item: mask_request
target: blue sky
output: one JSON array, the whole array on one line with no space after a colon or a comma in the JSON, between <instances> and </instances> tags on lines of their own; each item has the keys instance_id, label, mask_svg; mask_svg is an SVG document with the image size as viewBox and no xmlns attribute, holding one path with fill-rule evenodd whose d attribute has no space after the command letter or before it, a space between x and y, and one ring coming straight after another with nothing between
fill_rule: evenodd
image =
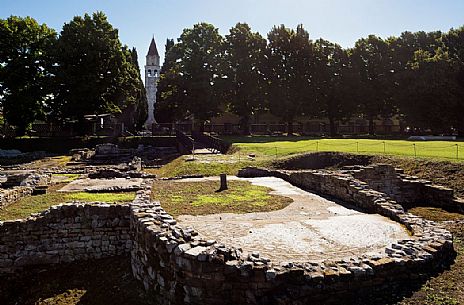
<instances>
[{"instance_id":1,"label":"blue sky","mask_svg":"<svg viewBox=\"0 0 464 305\"><path fill-rule=\"evenodd\" d=\"M302 22L313 40L321 37L338 43L345 47L352 47L358 38L373 34L383 37L397 35L406 30L412 31L423 30L427 31L438 30L446 31L453 27L464 26L464 0L347 0L241 0L223 1L215 0L69 0L0 0L0 18L5 18L11 15L29 16L59 31L64 23L69 21L74 16L101 10L106 13L110 21L119 31L121 41L131 47L135 46L139 53L139 62L142 68L152 35L154 35L161 55L163 58L166 38L178 38L183 29L199 22L210 22L220 29L221 34L226 34L229 28L239 22L247 22L253 29L265 36L273 25L284 24L291 28Z\"/></svg>"}]
</instances>

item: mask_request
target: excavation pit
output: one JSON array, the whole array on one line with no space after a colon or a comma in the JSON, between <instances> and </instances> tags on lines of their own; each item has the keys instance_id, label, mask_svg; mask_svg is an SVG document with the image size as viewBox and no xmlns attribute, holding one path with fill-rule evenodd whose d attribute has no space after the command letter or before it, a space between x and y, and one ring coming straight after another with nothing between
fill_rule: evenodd
<instances>
[{"instance_id":1,"label":"excavation pit","mask_svg":"<svg viewBox=\"0 0 464 305\"><path fill-rule=\"evenodd\" d=\"M279 178L273 177L245 178L228 177L229 180L239 179L248 181L255 185L263 186L271 188L273 194L289 197L294 201L285 208L277 211L241 214L228 213L198 216L182 215L176 218L181 226L194 228L204 238L242 249L245 255L257 252L276 263L295 262L320 261L327 259L347 259L367 254L381 257L385 256L384 248L399 240L409 238L409 232L398 223L377 214L366 214L351 205L341 204L303 190ZM213 178L182 179L177 183L217 179Z\"/></svg>"}]
</instances>

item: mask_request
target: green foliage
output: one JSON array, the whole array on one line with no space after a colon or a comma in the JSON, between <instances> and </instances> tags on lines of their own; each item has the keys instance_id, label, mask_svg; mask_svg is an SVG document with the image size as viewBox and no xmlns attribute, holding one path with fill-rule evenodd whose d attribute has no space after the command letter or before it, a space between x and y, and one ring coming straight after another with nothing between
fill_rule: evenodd
<instances>
[{"instance_id":1,"label":"green foliage","mask_svg":"<svg viewBox=\"0 0 464 305\"><path fill-rule=\"evenodd\" d=\"M356 87L357 103L360 112L369 122L369 133L374 134L375 132L373 120L379 116L386 118L390 118L394 111L394 107L390 89L392 86L392 73L393 69L389 46L388 42L374 35L369 35L369 37L358 40L351 52L351 58L353 66L357 74L358 83Z\"/></svg>"},{"instance_id":2,"label":"green foliage","mask_svg":"<svg viewBox=\"0 0 464 305\"><path fill-rule=\"evenodd\" d=\"M164 91L160 94L159 107L169 103L173 104L172 108L178 108L183 116L188 116L192 115L201 122L208 120L219 112L220 96L220 91L218 87L221 78L220 67L222 55L222 49L223 39L216 28L212 25L207 23L200 23L189 29L185 29L178 40L178 43L173 46L168 45L169 49L166 57L166 63L163 67L160 82L160 91Z\"/></svg>"},{"instance_id":3,"label":"green foliage","mask_svg":"<svg viewBox=\"0 0 464 305\"><path fill-rule=\"evenodd\" d=\"M140 78L136 63L133 62L133 54L125 47L123 48L119 39L117 29L114 29L102 12L97 12L91 16L86 13L83 17L77 16L63 26L54 54L54 58L57 63L56 80L57 86L56 97L50 109L55 119L73 118L82 122L85 114L119 113L130 105L134 106L143 96Z\"/></svg>"},{"instance_id":4,"label":"green foliage","mask_svg":"<svg viewBox=\"0 0 464 305\"><path fill-rule=\"evenodd\" d=\"M318 39L314 44L314 59L312 78L313 86L316 92L317 109L320 117L325 117L329 119L330 125L330 132L333 137L336 133L335 122L339 120L347 119L351 117L355 111L355 106L353 93L352 89L355 84L355 80L353 70L351 67L347 51L343 49L338 45L322 39Z\"/></svg>"},{"instance_id":5,"label":"green foliage","mask_svg":"<svg viewBox=\"0 0 464 305\"><path fill-rule=\"evenodd\" d=\"M51 92L49 84L51 76L51 61L48 55L56 39L56 32L43 24L41 25L31 17L20 17L12 16L7 19L0 19L0 100L3 107L3 113L7 122L16 127L18 136L24 135L27 128L35 119L43 116L43 107Z\"/></svg>"},{"instance_id":6,"label":"green foliage","mask_svg":"<svg viewBox=\"0 0 464 305\"><path fill-rule=\"evenodd\" d=\"M242 132L249 135L249 123L250 117L255 111L264 107L265 93L263 71L263 64L265 59L266 49L266 40L258 33L253 33L247 23L238 23L236 26L230 29L230 34L226 36L225 43L225 56L223 62L223 68L224 80L223 84L226 98L229 103L230 110L241 118Z\"/></svg>"},{"instance_id":7,"label":"green foliage","mask_svg":"<svg viewBox=\"0 0 464 305\"><path fill-rule=\"evenodd\" d=\"M288 133L292 134L293 122L295 118L303 113L303 108L309 112L314 108L307 105L314 100L314 91L311 82L311 64L313 53L312 43L309 39L309 34L300 24L295 31L287 28L283 25L278 27L274 27L268 35L268 59L265 63L266 68L265 73L268 84L268 91L269 107L271 112L285 121L288 125ZM311 115L314 113L306 113L306 115Z\"/></svg>"}]
</instances>

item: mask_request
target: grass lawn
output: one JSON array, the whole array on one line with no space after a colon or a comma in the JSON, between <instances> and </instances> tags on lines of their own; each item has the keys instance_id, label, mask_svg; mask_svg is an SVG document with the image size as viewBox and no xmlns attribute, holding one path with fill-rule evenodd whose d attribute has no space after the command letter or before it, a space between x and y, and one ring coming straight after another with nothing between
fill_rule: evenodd
<instances>
[{"instance_id":1,"label":"grass lawn","mask_svg":"<svg viewBox=\"0 0 464 305\"><path fill-rule=\"evenodd\" d=\"M0 221L5 220L18 219L28 217L31 213L35 213L43 211L54 205L58 205L63 203L72 201L95 202L122 203L132 201L135 197L135 192L115 193L94 193L76 192L70 193L56 192L64 185L60 184L61 185L55 185L49 188L47 194L24 197L16 202L7 206L6 208L0 210Z\"/></svg>"},{"instance_id":2,"label":"grass lawn","mask_svg":"<svg viewBox=\"0 0 464 305\"><path fill-rule=\"evenodd\" d=\"M145 169L146 172L155 174L159 177L178 177L188 175L193 175L216 176L222 173L230 175L236 175L239 169L248 166L260 166L264 165L263 161L254 161L245 156L240 155L237 153L232 155L196 155L192 161L192 155L181 156L158 169Z\"/></svg>"},{"instance_id":3,"label":"grass lawn","mask_svg":"<svg viewBox=\"0 0 464 305\"><path fill-rule=\"evenodd\" d=\"M238 213L261 212L276 210L284 208L293 201L287 197L269 194L270 189L266 187L252 185L249 181L228 181L228 190L216 192L219 187L219 181L186 182L166 181L157 181L154 185L152 193L153 199L161 202L164 209L170 214L174 216L178 216L183 214L194 215L201 215L221 213Z\"/></svg>"},{"instance_id":4,"label":"grass lawn","mask_svg":"<svg viewBox=\"0 0 464 305\"><path fill-rule=\"evenodd\" d=\"M80 176L80 174L54 174L53 173L52 178L57 178L62 183L69 183L79 178Z\"/></svg>"},{"instance_id":5,"label":"grass lawn","mask_svg":"<svg viewBox=\"0 0 464 305\"><path fill-rule=\"evenodd\" d=\"M278 157L307 152L324 151L331 151L355 153L370 154L385 154L392 155L425 157L458 161L464 161L464 142L454 141L430 141L416 142L404 140L384 140L362 139L312 139L304 137L296 137L292 138L284 137L226 137L225 140L233 143L233 147L240 149L245 154L254 153L259 156L268 157Z\"/></svg>"}]
</instances>

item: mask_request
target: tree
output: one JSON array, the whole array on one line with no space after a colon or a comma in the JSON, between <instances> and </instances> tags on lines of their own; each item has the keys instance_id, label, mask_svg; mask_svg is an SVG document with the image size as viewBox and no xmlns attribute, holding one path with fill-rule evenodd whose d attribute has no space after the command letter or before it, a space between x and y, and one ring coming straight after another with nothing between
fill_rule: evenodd
<instances>
[{"instance_id":1,"label":"tree","mask_svg":"<svg viewBox=\"0 0 464 305\"><path fill-rule=\"evenodd\" d=\"M358 40L351 52L351 60L356 71L358 80L357 93L357 101L360 113L369 121L369 134L375 134L374 119L380 116L387 118L391 116L394 111L394 106L392 97L393 77L392 78L393 68L388 43L379 37L370 34L369 37Z\"/></svg>"},{"instance_id":2,"label":"tree","mask_svg":"<svg viewBox=\"0 0 464 305\"><path fill-rule=\"evenodd\" d=\"M157 98L156 97L157 102L155 105L155 117L157 122L162 123L171 123L175 121L184 119L187 115L187 111L184 104L185 92L181 89L182 85L182 79L180 70L181 66L176 60L182 56L179 52L179 48L175 44L173 39L167 39L165 47L165 59L160 72L160 79L158 83Z\"/></svg>"},{"instance_id":3,"label":"tree","mask_svg":"<svg viewBox=\"0 0 464 305\"><path fill-rule=\"evenodd\" d=\"M53 108L54 119L72 118L77 119L82 125L85 114L119 113L128 105L134 103L140 90L139 73L135 68L127 48L123 48L119 39L117 29L114 29L102 12L96 12L91 16L86 14L82 17L76 16L68 23L64 25L56 47L55 58L57 65L57 88Z\"/></svg>"},{"instance_id":4,"label":"tree","mask_svg":"<svg viewBox=\"0 0 464 305\"><path fill-rule=\"evenodd\" d=\"M123 63L122 75L125 77L121 84L121 85L118 89L120 97L116 99L125 102L119 106L121 109L121 113L119 116L119 121L123 122L130 131L140 130L145 122L148 114L148 106L145 88L140 76L140 70L138 62L138 57L136 49L129 50L126 46L122 48L125 56Z\"/></svg>"},{"instance_id":5,"label":"tree","mask_svg":"<svg viewBox=\"0 0 464 305\"><path fill-rule=\"evenodd\" d=\"M263 63L265 58L266 46L266 40L258 33L253 33L247 23L237 23L236 26L230 29L230 34L225 38L224 74L226 97L229 101L229 106L231 111L239 116L242 130L245 135L250 133L249 123L251 115L257 110L263 107L263 103L265 96L263 72Z\"/></svg>"},{"instance_id":6,"label":"tree","mask_svg":"<svg viewBox=\"0 0 464 305\"><path fill-rule=\"evenodd\" d=\"M135 111L136 129L141 129L147 118L148 114L148 104L146 92L144 84L141 78L140 71L140 67L138 61L138 54L136 48L134 47L131 52L131 59L132 63L136 69L139 89L136 93L136 101L135 105L136 110Z\"/></svg>"},{"instance_id":7,"label":"tree","mask_svg":"<svg viewBox=\"0 0 464 305\"><path fill-rule=\"evenodd\" d=\"M44 105L50 94L51 67L49 57L50 49L54 45L56 37L55 31L49 28L44 24L40 25L31 17L20 17L12 16L5 20L0 18L0 100L3 107L3 113L7 122L15 126L18 135L23 135L30 124L36 119L43 116Z\"/></svg>"},{"instance_id":8,"label":"tree","mask_svg":"<svg viewBox=\"0 0 464 305\"><path fill-rule=\"evenodd\" d=\"M409 103L403 105L402 110L411 126L420 130L430 130L434 133L448 133L453 129L458 130L461 135L464 130L464 123L462 119L462 114L464 111L464 89L460 77L460 68L450 58L447 52L439 49L434 55L422 50L416 52L409 71L407 80L408 94L407 96Z\"/></svg>"},{"instance_id":9,"label":"tree","mask_svg":"<svg viewBox=\"0 0 464 305\"><path fill-rule=\"evenodd\" d=\"M222 49L223 39L216 28L212 25L207 23L200 23L189 29L184 29L177 43L168 54L172 56L169 60L169 66L166 66L161 77L160 83L162 92L160 94L163 105L167 99L178 104L170 106L181 110L185 117L192 116L200 122L200 128L203 129L204 123L206 121L220 112L219 106L222 102L222 97L219 83L221 82L220 66L222 58Z\"/></svg>"},{"instance_id":10,"label":"tree","mask_svg":"<svg viewBox=\"0 0 464 305\"><path fill-rule=\"evenodd\" d=\"M293 123L296 117L303 113L303 106L314 100L311 81L312 44L309 38L308 32L300 24L295 31L287 28L283 25L272 29L268 35L268 52L267 59L265 63L266 68L265 73L268 86L268 95L270 111L275 115L282 118L287 124L288 135L293 135ZM304 109L310 109L313 107L307 107Z\"/></svg>"},{"instance_id":11,"label":"tree","mask_svg":"<svg viewBox=\"0 0 464 305\"><path fill-rule=\"evenodd\" d=\"M322 117L328 118L330 123L330 132L331 136L335 136L337 131L335 123L336 121L350 118L354 111L354 107L352 89L354 84L354 80L347 52L341 46L319 38L314 44L313 85L315 89L318 113Z\"/></svg>"}]
</instances>

